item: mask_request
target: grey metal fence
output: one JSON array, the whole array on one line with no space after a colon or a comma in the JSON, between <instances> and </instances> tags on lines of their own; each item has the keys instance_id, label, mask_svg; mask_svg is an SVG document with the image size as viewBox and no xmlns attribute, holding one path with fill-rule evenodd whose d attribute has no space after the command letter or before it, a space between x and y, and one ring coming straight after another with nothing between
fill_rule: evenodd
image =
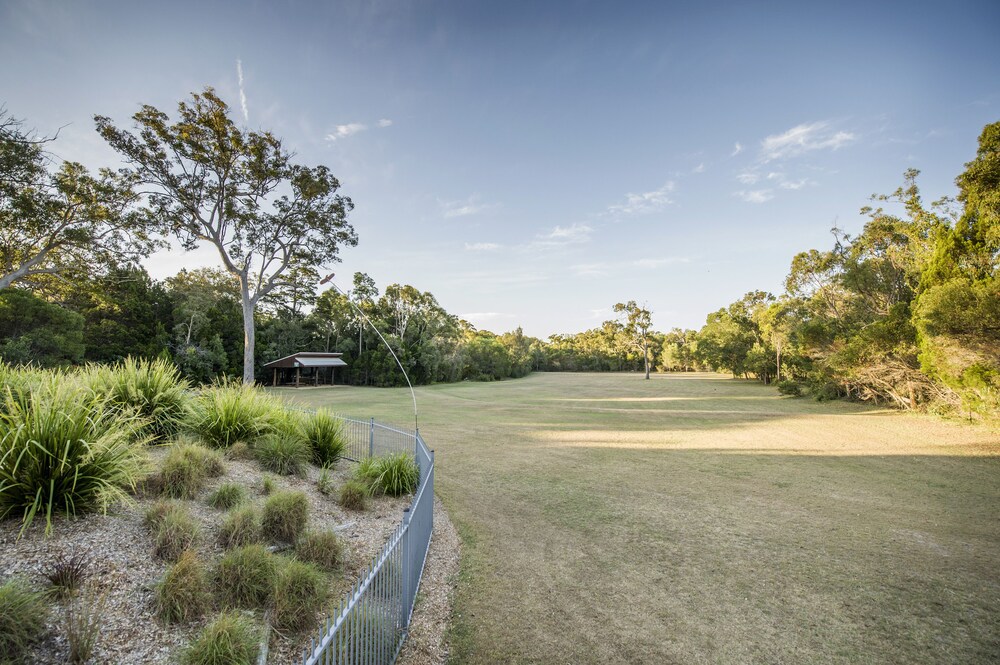
<instances>
[{"instance_id":1,"label":"grey metal fence","mask_svg":"<svg viewBox=\"0 0 1000 665\"><path fill-rule=\"evenodd\" d=\"M389 665L395 661L406 637L430 542L433 522L434 455L418 433L391 427L368 420L342 418L348 441L346 458L357 460L399 452L413 453L420 471L420 481L410 507L405 510L402 520L380 552L373 559L352 589L325 622L302 655L302 664Z\"/></svg>"}]
</instances>

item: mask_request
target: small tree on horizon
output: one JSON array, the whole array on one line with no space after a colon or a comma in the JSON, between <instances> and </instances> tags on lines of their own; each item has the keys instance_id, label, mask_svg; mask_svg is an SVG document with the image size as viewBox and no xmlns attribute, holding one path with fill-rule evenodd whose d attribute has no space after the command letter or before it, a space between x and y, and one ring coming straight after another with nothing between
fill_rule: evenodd
<instances>
[{"instance_id":1,"label":"small tree on horizon","mask_svg":"<svg viewBox=\"0 0 1000 665\"><path fill-rule=\"evenodd\" d=\"M639 307L633 299L625 303L617 303L614 307L615 313L626 313L626 320L623 328L635 346L643 352L645 375L645 379L649 381L650 375L649 350L649 332L652 325L651 320L651 312L643 307Z\"/></svg>"},{"instance_id":2,"label":"small tree on horizon","mask_svg":"<svg viewBox=\"0 0 1000 665\"><path fill-rule=\"evenodd\" d=\"M146 193L151 211L188 250L206 242L216 248L226 270L238 279L244 326L243 381L248 384L254 382L255 311L259 301L278 289L296 287L293 275L337 261L340 245L356 246L358 237L346 217L354 205L348 197L337 194L340 184L325 166L310 167L294 164L279 140L269 132L255 132L237 127L229 117L229 106L209 88L178 104L178 119L175 123L163 112L147 104L132 116L136 133L120 129L106 116L95 116L98 132L125 160L138 182L149 188Z\"/></svg>"}]
</instances>

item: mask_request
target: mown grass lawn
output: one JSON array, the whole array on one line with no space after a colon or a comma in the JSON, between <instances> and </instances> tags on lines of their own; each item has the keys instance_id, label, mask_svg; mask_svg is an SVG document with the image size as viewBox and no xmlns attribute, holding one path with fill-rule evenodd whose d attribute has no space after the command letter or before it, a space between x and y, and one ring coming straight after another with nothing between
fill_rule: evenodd
<instances>
[{"instance_id":1,"label":"mown grass lawn","mask_svg":"<svg viewBox=\"0 0 1000 665\"><path fill-rule=\"evenodd\" d=\"M525 379L489 384L441 385L418 389L421 433L438 454L437 491L460 531L464 547L451 636L455 663L983 663L1000 661L1000 435L984 428L845 403L779 397L772 388L709 374L653 376L598 374L535 374ZM410 398L406 390L330 388L278 391L305 404L412 426Z\"/></svg>"}]
</instances>

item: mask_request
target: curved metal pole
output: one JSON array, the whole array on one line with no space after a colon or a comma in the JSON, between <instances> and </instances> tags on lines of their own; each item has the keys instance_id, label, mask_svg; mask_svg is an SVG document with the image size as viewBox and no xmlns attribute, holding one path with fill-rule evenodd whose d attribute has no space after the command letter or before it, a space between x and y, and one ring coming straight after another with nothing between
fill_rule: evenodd
<instances>
[{"instance_id":1,"label":"curved metal pole","mask_svg":"<svg viewBox=\"0 0 1000 665\"><path fill-rule=\"evenodd\" d=\"M399 367L406 381L410 391L413 404L415 428L415 433L419 434L417 404L413 388L405 369L389 344L378 329L362 310L351 300L349 296L340 289L332 279L335 275L332 273L320 282L320 284L330 283L337 292L344 296L351 305L364 319L368 324L376 333L387 348Z\"/></svg>"}]
</instances>

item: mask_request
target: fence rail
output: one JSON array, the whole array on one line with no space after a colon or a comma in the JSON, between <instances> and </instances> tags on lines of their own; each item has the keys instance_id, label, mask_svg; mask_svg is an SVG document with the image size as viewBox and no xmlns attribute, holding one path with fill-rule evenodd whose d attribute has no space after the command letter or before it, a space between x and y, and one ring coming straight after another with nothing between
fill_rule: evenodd
<instances>
[{"instance_id":1,"label":"fence rail","mask_svg":"<svg viewBox=\"0 0 1000 665\"><path fill-rule=\"evenodd\" d=\"M410 507L404 510L403 518L379 553L372 560L352 589L325 622L302 655L302 665L390 665L394 663L406 638L430 543L433 523L434 455L418 433L377 423L373 419L365 420L341 417L348 441L346 458L356 461L398 452L413 453L420 472L420 481Z\"/></svg>"}]
</instances>

